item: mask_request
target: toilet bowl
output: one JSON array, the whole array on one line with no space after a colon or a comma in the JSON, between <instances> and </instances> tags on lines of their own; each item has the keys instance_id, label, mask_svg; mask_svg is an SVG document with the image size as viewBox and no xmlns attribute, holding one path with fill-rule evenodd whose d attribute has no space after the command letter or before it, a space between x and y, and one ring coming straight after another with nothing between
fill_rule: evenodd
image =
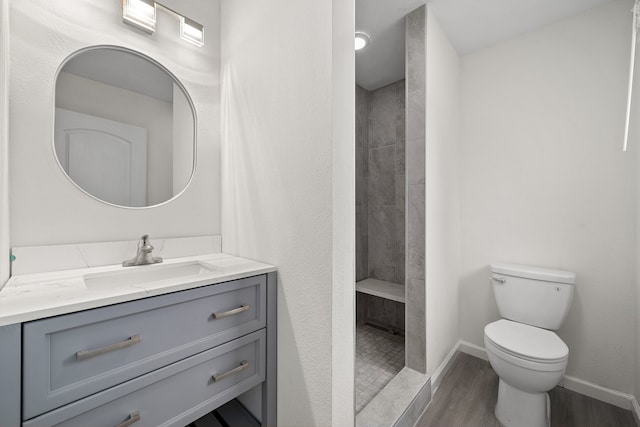
<instances>
[{"instance_id":1,"label":"toilet bowl","mask_svg":"<svg viewBox=\"0 0 640 427\"><path fill-rule=\"evenodd\" d=\"M486 325L484 338L485 346L490 363L500 378L497 404L495 413L499 421L506 426L533 427L549 427L550 409L547 392L560 382L567 366L568 347L556 334L551 331L502 319Z\"/></svg>"},{"instance_id":2,"label":"toilet bowl","mask_svg":"<svg viewBox=\"0 0 640 427\"><path fill-rule=\"evenodd\" d=\"M566 368L569 350L567 346L553 331L559 328L567 315L574 292L575 273L528 266L505 264L492 264L491 269L491 281L499 311L503 318L484 326L484 341L489 362L499 377L498 396L495 413L501 424L507 427L550 427L550 402L547 392L560 383Z\"/></svg>"}]
</instances>

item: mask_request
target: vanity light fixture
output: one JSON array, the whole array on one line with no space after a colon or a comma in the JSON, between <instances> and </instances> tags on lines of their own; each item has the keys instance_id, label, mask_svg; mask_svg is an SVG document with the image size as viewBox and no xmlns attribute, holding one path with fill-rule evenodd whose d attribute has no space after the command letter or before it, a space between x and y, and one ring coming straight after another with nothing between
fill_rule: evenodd
<instances>
[{"instance_id":1,"label":"vanity light fixture","mask_svg":"<svg viewBox=\"0 0 640 427\"><path fill-rule=\"evenodd\" d=\"M200 47L204 45L204 27L200 24L188 18L181 16L180 19L180 32L181 38L196 45Z\"/></svg>"},{"instance_id":2,"label":"vanity light fixture","mask_svg":"<svg viewBox=\"0 0 640 427\"><path fill-rule=\"evenodd\" d=\"M123 22L124 22L146 32L151 34L155 31L156 17L156 5L154 0L122 0L123 10Z\"/></svg>"},{"instance_id":3,"label":"vanity light fixture","mask_svg":"<svg viewBox=\"0 0 640 427\"><path fill-rule=\"evenodd\" d=\"M370 40L369 36L366 34L362 32L356 32L355 35L355 50L357 51L362 49L367 46Z\"/></svg>"},{"instance_id":4,"label":"vanity light fixture","mask_svg":"<svg viewBox=\"0 0 640 427\"><path fill-rule=\"evenodd\" d=\"M199 47L204 46L204 26L178 13L172 9L153 0L122 0L123 18L123 22L142 30L150 34L155 31L156 17L156 10L159 8L179 18L180 22L180 37L184 40L189 42Z\"/></svg>"}]
</instances>

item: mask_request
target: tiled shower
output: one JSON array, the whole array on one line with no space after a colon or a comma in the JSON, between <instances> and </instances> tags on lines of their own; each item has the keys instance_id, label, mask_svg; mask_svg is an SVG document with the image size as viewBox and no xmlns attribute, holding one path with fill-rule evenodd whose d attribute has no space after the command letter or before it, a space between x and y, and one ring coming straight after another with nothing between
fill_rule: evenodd
<instances>
[{"instance_id":1,"label":"tiled shower","mask_svg":"<svg viewBox=\"0 0 640 427\"><path fill-rule=\"evenodd\" d=\"M425 111L426 102L425 7L421 6L407 15L405 22L405 74L406 78L370 91L356 85L356 338L356 413L360 412L391 379L405 366L421 373L426 372L425 259L425 160L426 134Z\"/></svg>"},{"instance_id":2,"label":"tiled shower","mask_svg":"<svg viewBox=\"0 0 640 427\"><path fill-rule=\"evenodd\" d=\"M356 85L356 280L375 279L403 286L405 282L405 196L406 190L405 167L405 82L402 80L370 92ZM404 339L405 319L404 304L390 299L359 292L357 298L356 362L356 412L360 411L404 366Z\"/></svg>"}]
</instances>

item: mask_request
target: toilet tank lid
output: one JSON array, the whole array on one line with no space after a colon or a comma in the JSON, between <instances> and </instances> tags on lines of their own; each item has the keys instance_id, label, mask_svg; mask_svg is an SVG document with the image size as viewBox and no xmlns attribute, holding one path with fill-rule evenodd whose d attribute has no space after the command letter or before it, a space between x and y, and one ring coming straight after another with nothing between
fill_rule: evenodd
<instances>
[{"instance_id":1,"label":"toilet tank lid","mask_svg":"<svg viewBox=\"0 0 640 427\"><path fill-rule=\"evenodd\" d=\"M552 282L570 284L575 284L576 275L572 272L538 267L514 264L497 263L490 266L492 274L495 273L518 277Z\"/></svg>"}]
</instances>

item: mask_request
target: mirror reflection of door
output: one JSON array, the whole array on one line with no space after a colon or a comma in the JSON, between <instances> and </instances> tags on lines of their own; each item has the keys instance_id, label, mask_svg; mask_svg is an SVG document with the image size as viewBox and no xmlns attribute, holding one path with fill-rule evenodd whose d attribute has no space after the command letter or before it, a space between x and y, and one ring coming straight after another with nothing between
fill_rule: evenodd
<instances>
[{"instance_id":1,"label":"mirror reflection of door","mask_svg":"<svg viewBox=\"0 0 640 427\"><path fill-rule=\"evenodd\" d=\"M54 138L60 164L70 178L83 190L106 202L122 206L142 207L146 206L147 146L147 132L145 128L63 109L57 107Z\"/></svg>"}]
</instances>

